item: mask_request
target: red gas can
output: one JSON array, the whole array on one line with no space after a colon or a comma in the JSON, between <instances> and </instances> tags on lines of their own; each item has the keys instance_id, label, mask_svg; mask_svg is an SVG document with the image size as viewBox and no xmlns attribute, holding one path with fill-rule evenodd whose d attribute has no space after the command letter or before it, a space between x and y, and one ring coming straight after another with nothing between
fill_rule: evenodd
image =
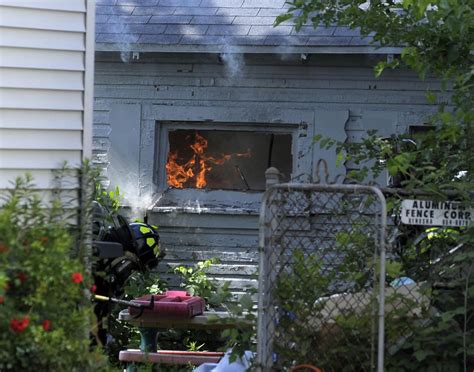
<instances>
[{"instance_id":1,"label":"red gas can","mask_svg":"<svg viewBox=\"0 0 474 372\"><path fill-rule=\"evenodd\" d=\"M184 291L167 291L165 294L153 295L149 295L142 296L133 300L134 303L145 305L150 304L151 298L153 296L154 298L154 305L153 309L143 309L143 315L148 316L152 315L153 317L162 318L190 318L203 313L205 309L205 301L200 297L194 296L190 296ZM139 314L142 310L133 307L129 307L129 312L131 316Z\"/></svg>"}]
</instances>

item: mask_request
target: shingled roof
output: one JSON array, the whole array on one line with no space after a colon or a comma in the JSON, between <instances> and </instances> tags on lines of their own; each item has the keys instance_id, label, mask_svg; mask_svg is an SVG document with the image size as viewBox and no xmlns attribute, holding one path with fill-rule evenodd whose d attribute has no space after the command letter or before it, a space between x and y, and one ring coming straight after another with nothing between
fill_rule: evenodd
<instances>
[{"instance_id":1,"label":"shingled roof","mask_svg":"<svg viewBox=\"0 0 474 372\"><path fill-rule=\"evenodd\" d=\"M311 25L303 26L298 33L290 22L274 27L275 17L286 11L285 0L97 0L96 15L96 51L157 51L192 52L220 52L224 51L280 53L285 52L309 53L313 52L330 53L393 53L386 48L378 49L370 44L370 38L362 38L357 30L336 26L329 27L319 26L315 28Z\"/></svg>"}]
</instances>

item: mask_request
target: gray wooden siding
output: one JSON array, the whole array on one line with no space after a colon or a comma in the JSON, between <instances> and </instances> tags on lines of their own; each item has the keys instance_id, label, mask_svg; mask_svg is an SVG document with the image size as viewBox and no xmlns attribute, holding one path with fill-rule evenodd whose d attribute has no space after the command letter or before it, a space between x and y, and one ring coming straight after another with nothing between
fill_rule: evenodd
<instances>
[{"instance_id":1,"label":"gray wooden siding","mask_svg":"<svg viewBox=\"0 0 474 372\"><path fill-rule=\"evenodd\" d=\"M66 160L71 166L78 166L84 157L91 157L91 151L87 137L91 132L92 98L93 78L94 2L89 0L71 0L67 1L47 0L0 0L0 191L11 186L10 181L28 171L34 176L36 185L46 201L50 199L50 190L54 187L52 170L59 169ZM73 189L65 193L76 193L79 188L77 182L66 187Z\"/></svg>"},{"instance_id":2,"label":"gray wooden siding","mask_svg":"<svg viewBox=\"0 0 474 372\"><path fill-rule=\"evenodd\" d=\"M94 143L95 160L104 167L108 167L111 131L113 125L111 111L116 105L141 105L141 145L140 156L141 186L144 190L153 181L155 149L155 121L163 115L169 120L189 117L218 121L223 110L241 112L242 122L277 122L274 112L287 112L294 110L313 113L312 132L355 141L359 140L367 129L379 129L382 134L405 131L406 126L422 122L424 115L436 109L428 104L425 97L426 90L439 88L438 82L430 80L420 82L414 74L403 70L386 72L380 79L375 79L373 71L374 60L360 56L313 56L309 64L302 64L298 56L287 58L271 55L246 56L240 72L234 75L213 55L164 54L151 56L141 54L138 61L123 63L117 55L101 54L97 56L95 82ZM240 212L215 213L153 212L150 220L159 227L163 245L168 252L167 263L173 265L214 257L220 257L222 264L214 268L213 276L230 281L236 290L249 282L248 275L255 270L257 262L258 210L247 216ZM314 146L312 161L328 155ZM335 118L343 124L329 122ZM130 127L136 127L137 123L133 122ZM131 135L132 129L123 136Z\"/></svg>"},{"instance_id":3,"label":"gray wooden siding","mask_svg":"<svg viewBox=\"0 0 474 372\"><path fill-rule=\"evenodd\" d=\"M192 265L199 261L215 258L219 258L221 263L212 267L208 274L220 281L229 281L231 290L237 294L241 292L245 286L255 284L250 276L256 272L258 261L258 253L256 248L258 244L258 239L255 228L258 223L258 215L239 215L225 214L201 215L194 213L152 213L150 221L158 226L162 245L167 252L165 264L160 266L161 271L169 281L171 285L177 285L176 280L169 274L169 270L179 265Z\"/></svg>"}]
</instances>

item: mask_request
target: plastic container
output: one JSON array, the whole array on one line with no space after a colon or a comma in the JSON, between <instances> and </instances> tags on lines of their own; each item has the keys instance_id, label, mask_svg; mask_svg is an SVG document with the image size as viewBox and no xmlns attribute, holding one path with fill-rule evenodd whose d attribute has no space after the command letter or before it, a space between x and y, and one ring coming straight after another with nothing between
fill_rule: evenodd
<instances>
[{"instance_id":1,"label":"plastic container","mask_svg":"<svg viewBox=\"0 0 474 372\"><path fill-rule=\"evenodd\" d=\"M134 299L133 302L145 305L151 304L150 303L152 296L154 297L154 305L153 309L146 309L143 311L143 315L153 315L153 317L174 318L190 318L197 315L203 314L205 307L205 300L196 296L189 296L185 291L168 291L164 294L156 295L147 295ZM131 316L139 314L141 310L133 307L129 307L129 312Z\"/></svg>"}]
</instances>

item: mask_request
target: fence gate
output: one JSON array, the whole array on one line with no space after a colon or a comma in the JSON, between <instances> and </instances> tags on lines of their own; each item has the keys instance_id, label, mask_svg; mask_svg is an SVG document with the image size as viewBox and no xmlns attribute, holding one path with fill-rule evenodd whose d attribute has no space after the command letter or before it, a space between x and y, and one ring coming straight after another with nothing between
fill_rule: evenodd
<instances>
[{"instance_id":1,"label":"fence gate","mask_svg":"<svg viewBox=\"0 0 474 372\"><path fill-rule=\"evenodd\" d=\"M264 198L260 219L260 247L259 312L257 342L257 368L262 371L285 371L298 364L311 364L326 371L362 371L383 370L384 297L386 208L385 199L378 188L355 185L278 184L268 188Z\"/></svg>"}]
</instances>

